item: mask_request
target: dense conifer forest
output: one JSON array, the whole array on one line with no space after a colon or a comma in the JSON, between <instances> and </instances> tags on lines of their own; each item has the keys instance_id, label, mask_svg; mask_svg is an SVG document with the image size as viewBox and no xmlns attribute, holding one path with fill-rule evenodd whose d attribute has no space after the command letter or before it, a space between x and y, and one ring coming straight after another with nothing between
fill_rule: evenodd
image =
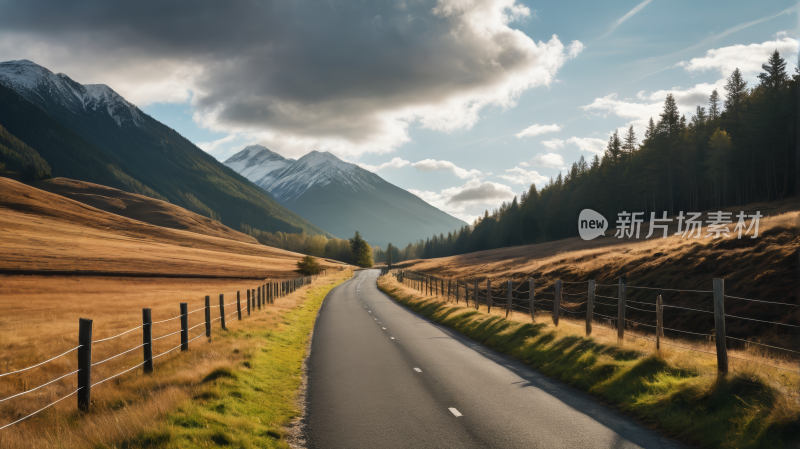
<instances>
[{"instance_id":1,"label":"dense conifer forest","mask_svg":"<svg viewBox=\"0 0 800 449\"><path fill-rule=\"evenodd\" d=\"M680 114L673 94L667 95L661 114L650 119L644 136L637 136L632 126L621 135L617 132L610 136L605 153L587 160L583 157L539 190L532 184L528 190L478 219L472 225L392 250L392 261L449 256L489 249L555 240L578 235L577 218L582 209L590 208L601 213L613 222L621 211L645 212L644 217L650 217L650 212L672 215L784 198L798 194L798 114L800 72L790 76L786 69L786 62L776 50L762 66L756 85L749 86L738 68L730 75L722 92L713 91L706 106L698 106L690 118ZM386 252L376 247L376 262L386 261Z\"/></svg>"}]
</instances>

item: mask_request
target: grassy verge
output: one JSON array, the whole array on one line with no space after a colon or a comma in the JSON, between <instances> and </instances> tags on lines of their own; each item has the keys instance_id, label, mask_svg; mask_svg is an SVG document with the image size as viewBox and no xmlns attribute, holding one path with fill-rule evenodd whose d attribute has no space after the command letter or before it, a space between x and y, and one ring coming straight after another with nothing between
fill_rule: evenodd
<instances>
[{"instance_id":1,"label":"grassy verge","mask_svg":"<svg viewBox=\"0 0 800 449\"><path fill-rule=\"evenodd\" d=\"M512 356L545 374L592 394L674 437L709 447L759 448L784 446L800 439L800 407L797 394L797 376L788 373L779 382L753 369L741 368L725 377L717 377L714 359L691 352L663 350L659 353L646 349L647 342L619 345L597 338L586 338L580 332L580 328L563 325L557 328L548 323L524 323L422 296L398 282L391 276L383 276L377 281L380 289L415 312L449 327L494 349Z\"/></svg>"},{"instance_id":2,"label":"grassy verge","mask_svg":"<svg viewBox=\"0 0 800 449\"><path fill-rule=\"evenodd\" d=\"M337 278L324 285L309 287L299 299L297 306L278 315L273 325L229 330L222 338L238 341L246 353L238 366L221 366L207 373L191 399L166 415L163 423L140 433L119 446L123 448L199 448L225 446L241 448L288 448L285 428L300 414L295 400L302 381L302 365L318 310L328 292L347 278Z\"/></svg>"}]
</instances>

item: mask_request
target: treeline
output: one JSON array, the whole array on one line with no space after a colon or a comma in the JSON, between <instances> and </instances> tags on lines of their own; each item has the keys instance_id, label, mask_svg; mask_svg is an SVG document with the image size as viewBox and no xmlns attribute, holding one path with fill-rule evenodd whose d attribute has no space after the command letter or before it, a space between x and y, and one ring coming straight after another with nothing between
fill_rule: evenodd
<instances>
[{"instance_id":1,"label":"treeline","mask_svg":"<svg viewBox=\"0 0 800 449\"><path fill-rule=\"evenodd\" d=\"M699 106L690 118L679 114L675 99L669 93L660 116L650 121L640 144L632 126L621 137L616 131L610 138L604 154L587 161L582 157L565 173L560 173L539 191L534 185L510 202L505 202L491 213L487 212L470 226L392 250L392 261L449 256L489 249L554 240L578 235L578 214L586 207L605 214L613 226L619 212L643 212L649 220L650 213L674 215L681 211L694 212L761 201L771 201L797 194L799 181L796 154L798 121L797 110L799 72L791 78L786 71L786 62L776 50L762 67L757 84L750 88L738 68L728 77L723 93L713 91L706 107ZM386 261L387 252L376 250L376 261Z\"/></svg>"},{"instance_id":2,"label":"treeline","mask_svg":"<svg viewBox=\"0 0 800 449\"><path fill-rule=\"evenodd\" d=\"M329 259L356 265L366 268L373 266L373 249L361 236L357 230L353 238L347 240L335 238L329 239L321 235L311 236L305 233L287 233L279 232L273 233L252 228L245 224L241 224L241 231L256 238L261 244L307 255Z\"/></svg>"}]
</instances>

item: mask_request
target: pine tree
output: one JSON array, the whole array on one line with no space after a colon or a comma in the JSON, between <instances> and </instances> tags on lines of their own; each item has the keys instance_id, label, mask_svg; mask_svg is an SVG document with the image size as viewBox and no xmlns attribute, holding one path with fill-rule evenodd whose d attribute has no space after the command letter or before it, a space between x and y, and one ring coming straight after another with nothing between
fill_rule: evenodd
<instances>
[{"instance_id":1,"label":"pine tree","mask_svg":"<svg viewBox=\"0 0 800 449\"><path fill-rule=\"evenodd\" d=\"M624 138L624 143L622 147L628 154L629 158L634 153L637 148L637 142L636 135L632 124L628 130Z\"/></svg>"},{"instance_id":2,"label":"pine tree","mask_svg":"<svg viewBox=\"0 0 800 449\"><path fill-rule=\"evenodd\" d=\"M679 111L673 95L671 93L666 96L663 112L660 115L659 128L664 131L667 149L667 168L669 203L669 214L673 216L674 207L672 163L673 155L677 141L680 135L679 133L681 126L681 119L678 115Z\"/></svg>"},{"instance_id":3,"label":"pine tree","mask_svg":"<svg viewBox=\"0 0 800 449\"><path fill-rule=\"evenodd\" d=\"M720 103L719 94L715 88L709 98L709 102L708 117L709 120L714 120L718 119L720 115L719 104Z\"/></svg>"},{"instance_id":4,"label":"pine tree","mask_svg":"<svg viewBox=\"0 0 800 449\"><path fill-rule=\"evenodd\" d=\"M780 57L779 53L776 48L767 63L762 65L762 69L764 72L758 75L761 85L770 90L776 90L784 87L789 80L789 77L786 71L786 61Z\"/></svg>"},{"instance_id":5,"label":"pine tree","mask_svg":"<svg viewBox=\"0 0 800 449\"><path fill-rule=\"evenodd\" d=\"M748 92L747 88L747 84L738 68L736 68L726 82L725 89L727 91L725 103L726 112L729 113L732 120L736 121L740 118L742 104Z\"/></svg>"}]
</instances>

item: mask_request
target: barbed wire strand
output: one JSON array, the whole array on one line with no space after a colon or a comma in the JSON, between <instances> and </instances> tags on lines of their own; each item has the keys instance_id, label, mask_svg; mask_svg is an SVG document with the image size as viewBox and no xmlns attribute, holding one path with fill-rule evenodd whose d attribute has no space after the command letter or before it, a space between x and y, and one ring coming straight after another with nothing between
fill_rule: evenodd
<instances>
[{"instance_id":1,"label":"barbed wire strand","mask_svg":"<svg viewBox=\"0 0 800 449\"><path fill-rule=\"evenodd\" d=\"M50 381L35 388L13 395L0 400L0 403L10 399L30 393L53 383L78 372L81 369L79 369L55 379Z\"/></svg>"},{"instance_id":2,"label":"barbed wire strand","mask_svg":"<svg viewBox=\"0 0 800 449\"><path fill-rule=\"evenodd\" d=\"M780 325L785 326L797 328L800 328L800 326L782 323L766 321L757 319L740 317L726 314L725 317L729 317L731 318L748 320L760 322L770 324Z\"/></svg>"},{"instance_id":3,"label":"barbed wire strand","mask_svg":"<svg viewBox=\"0 0 800 449\"><path fill-rule=\"evenodd\" d=\"M691 332L689 331L679 330L671 328L663 327L664 330L668 330L672 331L685 333L690 334L697 335L705 337L708 337L712 334L706 334Z\"/></svg>"},{"instance_id":4,"label":"barbed wire strand","mask_svg":"<svg viewBox=\"0 0 800 449\"><path fill-rule=\"evenodd\" d=\"M706 293L713 293L713 291L697 290L670 289L664 288L657 288L638 286L626 285L626 288L639 289L653 290L660 291L683 292Z\"/></svg>"},{"instance_id":5,"label":"barbed wire strand","mask_svg":"<svg viewBox=\"0 0 800 449\"><path fill-rule=\"evenodd\" d=\"M639 311L650 313L656 313L656 311L654 310L648 310L640 309L630 306L626 304L626 306L627 308Z\"/></svg>"},{"instance_id":6,"label":"barbed wire strand","mask_svg":"<svg viewBox=\"0 0 800 449\"><path fill-rule=\"evenodd\" d=\"M175 332L159 337L151 339L154 341L165 338L170 336L175 335L183 331L181 330Z\"/></svg>"},{"instance_id":7,"label":"barbed wire strand","mask_svg":"<svg viewBox=\"0 0 800 449\"><path fill-rule=\"evenodd\" d=\"M152 322L152 324L158 324L174 320L182 317L184 315L178 315L178 316L160 321Z\"/></svg>"},{"instance_id":8,"label":"barbed wire strand","mask_svg":"<svg viewBox=\"0 0 800 449\"><path fill-rule=\"evenodd\" d=\"M786 303L782 303L770 301L758 300L732 296L728 295L724 295L725 298L729 298L734 299L749 301L764 303L776 305L782 305L794 307L800 307L800 305Z\"/></svg>"},{"instance_id":9,"label":"barbed wire strand","mask_svg":"<svg viewBox=\"0 0 800 449\"><path fill-rule=\"evenodd\" d=\"M669 305L663 304L663 307L672 308L682 309L687 310L698 312L707 313L713 314L714 312L713 311L709 311L684 307Z\"/></svg>"},{"instance_id":10,"label":"barbed wire strand","mask_svg":"<svg viewBox=\"0 0 800 449\"><path fill-rule=\"evenodd\" d=\"M51 361L63 356L80 348L83 345L80 345L52 358L35 365L22 369L14 371L7 373L0 374L0 377L3 377L9 375L26 371L37 367L45 364Z\"/></svg>"},{"instance_id":11,"label":"barbed wire strand","mask_svg":"<svg viewBox=\"0 0 800 449\"><path fill-rule=\"evenodd\" d=\"M0 428L0 430L4 429L10 426L20 422L40 412L73 395L84 387L81 387L69 394L30 414L18 420L8 424Z\"/></svg>"},{"instance_id":12,"label":"barbed wire strand","mask_svg":"<svg viewBox=\"0 0 800 449\"><path fill-rule=\"evenodd\" d=\"M126 373L145 364L145 360L143 362L139 364L124 371L109 377L96 383L91 385L91 387L94 387L107 381L114 378Z\"/></svg>"},{"instance_id":13,"label":"barbed wire strand","mask_svg":"<svg viewBox=\"0 0 800 449\"><path fill-rule=\"evenodd\" d=\"M93 366L98 365L122 355L137 349L141 348L147 344L145 343L143 344L138 346L130 349L101 361L93 363L91 366Z\"/></svg>"},{"instance_id":14,"label":"barbed wire strand","mask_svg":"<svg viewBox=\"0 0 800 449\"><path fill-rule=\"evenodd\" d=\"M97 343L107 341L113 339L142 328L144 327L144 323L143 325L138 326L115 336L110 337L98 340L95 340L91 342L93 343Z\"/></svg>"}]
</instances>

